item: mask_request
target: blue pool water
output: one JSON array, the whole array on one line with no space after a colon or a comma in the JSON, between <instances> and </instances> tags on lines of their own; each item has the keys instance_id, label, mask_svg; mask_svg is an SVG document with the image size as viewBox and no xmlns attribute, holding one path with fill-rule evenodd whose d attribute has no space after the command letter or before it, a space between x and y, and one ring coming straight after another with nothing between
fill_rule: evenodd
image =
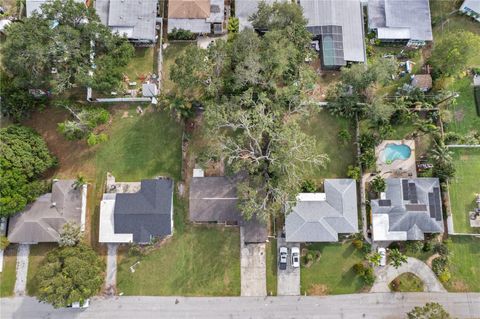
<instances>
[{"instance_id":1,"label":"blue pool water","mask_svg":"<svg viewBox=\"0 0 480 319\"><path fill-rule=\"evenodd\" d=\"M410 147L404 144L387 144L383 152L382 160L387 163L390 163L398 159L403 160L404 160L408 159L411 155L411 151Z\"/></svg>"}]
</instances>

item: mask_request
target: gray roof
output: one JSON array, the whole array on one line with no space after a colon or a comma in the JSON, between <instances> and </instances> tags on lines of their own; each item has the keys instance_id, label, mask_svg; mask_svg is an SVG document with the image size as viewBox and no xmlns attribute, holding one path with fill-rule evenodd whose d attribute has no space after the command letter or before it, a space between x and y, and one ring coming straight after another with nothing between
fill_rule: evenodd
<instances>
[{"instance_id":1,"label":"gray roof","mask_svg":"<svg viewBox=\"0 0 480 319\"><path fill-rule=\"evenodd\" d=\"M480 0L465 0L462 5L461 4L460 10L466 10L467 8L471 10L476 12L476 13L480 14Z\"/></svg>"},{"instance_id":2,"label":"gray roof","mask_svg":"<svg viewBox=\"0 0 480 319\"><path fill-rule=\"evenodd\" d=\"M369 29L377 29L380 39L388 40L405 39L411 40L432 41L433 39L430 11L429 0L368 0L368 23Z\"/></svg>"},{"instance_id":3,"label":"gray roof","mask_svg":"<svg viewBox=\"0 0 480 319\"><path fill-rule=\"evenodd\" d=\"M156 24L157 8L158 0L132 0L128 1L108 0L95 0L95 8L99 16L102 23L111 28L112 32L116 32L126 35L129 40L155 42L156 32L155 28Z\"/></svg>"},{"instance_id":4,"label":"gray roof","mask_svg":"<svg viewBox=\"0 0 480 319\"><path fill-rule=\"evenodd\" d=\"M26 0L26 13L27 17L30 17L33 13L35 11L40 14L41 12L41 5L42 5L48 2L51 2L51 0ZM74 0L74 2L83 3L85 3L85 0Z\"/></svg>"},{"instance_id":5,"label":"gray roof","mask_svg":"<svg viewBox=\"0 0 480 319\"><path fill-rule=\"evenodd\" d=\"M252 26L249 19L252 14L256 13L258 9L258 5L262 0L235 0L235 15L239 20L239 26L241 31L245 28L251 28ZM276 0L264 0L268 4L273 4ZM279 0L277 1L283 1Z\"/></svg>"},{"instance_id":6,"label":"gray roof","mask_svg":"<svg viewBox=\"0 0 480 319\"><path fill-rule=\"evenodd\" d=\"M358 218L357 201L356 182L351 179L326 179L324 183L325 195L325 200L298 200L286 218L285 226L287 242L334 242L338 241L338 233L354 233L358 231Z\"/></svg>"},{"instance_id":7,"label":"gray roof","mask_svg":"<svg viewBox=\"0 0 480 319\"><path fill-rule=\"evenodd\" d=\"M407 232L407 240L424 240L424 233L439 233L444 231L442 207L439 180L436 178L418 178L412 179L390 178L386 180L386 189L385 193L387 201L373 200L371 202L372 214L388 214L389 220L389 232Z\"/></svg>"},{"instance_id":8,"label":"gray roof","mask_svg":"<svg viewBox=\"0 0 480 319\"><path fill-rule=\"evenodd\" d=\"M309 30L314 33L315 27L330 26L337 26L341 27L341 32L343 39L343 58L345 61L362 62L366 62L363 23L363 15L360 0L298 0L303 9L304 15L308 21L307 26Z\"/></svg>"},{"instance_id":9,"label":"gray roof","mask_svg":"<svg viewBox=\"0 0 480 319\"><path fill-rule=\"evenodd\" d=\"M244 226L244 240L249 243L260 242L265 242L268 234L265 224L256 218L255 216L246 222L237 206L238 201L236 184L244 178L242 175L238 174L232 177L194 177L191 182L190 189L189 204L190 220L196 222L236 223Z\"/></svg>"},{"instance_id":10,"label":"gray roof","mask_svg":"<svg viewBox=\"0 0 480 319\"><path fill-rule=\"evenodd\" d=\"M44 194L32 203L27 206L25 210L10 218L8 234L8 240L13 243L58 242L63 225L68 222L74 222L80 225L81 221L82 197L82 190L80 186L77 190L73 188L74 180L61 180L53 183L52 188L52 193Z\"/></svg>"},{"instance_id":11,"label":"gray roof","mask_svg":"<svg viewBox=\"0 0 480 319\"><path fill-rule=\"evenodd\" d=\"M120 234L122 233L133 234L133 241L137 243L149 243L152 237L164 237L172 234L173 188L173 180L164 178L160 179L141 180L141 189L136 193L117 193L114 210L114 232Z\"/></svg>"}]
</instances>

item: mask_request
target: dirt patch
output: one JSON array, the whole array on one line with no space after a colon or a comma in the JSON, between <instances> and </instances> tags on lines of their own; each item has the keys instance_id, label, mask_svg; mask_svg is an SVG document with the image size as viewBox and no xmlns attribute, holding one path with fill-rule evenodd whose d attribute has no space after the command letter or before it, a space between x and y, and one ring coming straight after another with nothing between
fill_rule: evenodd
<instances>
[{"instance_id":1,"label":"dirt patch","mask_svg":"<svg viewBox=\"0 0 480 319\"><path fill-rule=\"evenodd\" d=\"M451 282L451 287L453 291L458 292L465 292L469 291L469 289L468 285L464 282L460 280L455 280Z\"/></svg>"},{"instance_id":2,"label":"dirt patch","mask_svg":"<svg viewBox=\"0 0 480 319\"><path fill-rule=\"evenodd\" d=\"M328 286L327 286L323 284L314 284L308 289L307 294L313 296L319 296L328 295L328 290L329 292Z\"/></svg>"},{"instance_id":3,"label":"dirt patch","mask_svg":"<svg viewBox=\"0 0 480 319\"><path fill-rule=\"evenodd\" d=\"M432 268L432 264L433 260L437 258L438 257L440 257L440 254L436 253L435 254L431 256L427 259L425 263L426 263L429 268Z\"/></svg>"}]
</instances>

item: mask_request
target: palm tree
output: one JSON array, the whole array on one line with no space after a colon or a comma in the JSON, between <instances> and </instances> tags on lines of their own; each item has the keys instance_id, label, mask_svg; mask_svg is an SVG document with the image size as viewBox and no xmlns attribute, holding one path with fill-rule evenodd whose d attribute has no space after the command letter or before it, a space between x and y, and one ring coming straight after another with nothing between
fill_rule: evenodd
<instances>
[{"instance_id":1,"label":"palm tree","mask_svg":"<svg viewBox=\"0 0 480 319\"><path fill-rule=\"evenodd\" d=\"M435 140L433 149L431 150L430 154L432 159L435 163L444 164L448 164L452 163L453 159L453 154L445 144L443 140Z\"/></svg>"},{"instance_id":2,"label":"palm tree","mask_svg":"<svg viewBox=\"0 0 480 319\"><path fill-rule=\"evenodd\" d=\"M87 183L85 177L79 174L76 179L72 185L73 188L76 189L80 188L81 187Z\"/></svg>"}]
</instances>

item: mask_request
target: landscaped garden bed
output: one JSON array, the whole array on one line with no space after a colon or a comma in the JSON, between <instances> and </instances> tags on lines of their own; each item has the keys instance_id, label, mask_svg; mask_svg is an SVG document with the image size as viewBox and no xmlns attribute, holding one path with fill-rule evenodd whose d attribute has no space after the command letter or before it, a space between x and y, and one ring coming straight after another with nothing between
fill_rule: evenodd
<instances>
[{"instance_id":1,"label":"landscaped garden bed","mask_svg":"<svg viewBox=\"0 0 480 319\"><path fill-rule=\"evenodd\" d=\"M411 273L404 273L399 276L392 281L389 285L391 291L396 292L424 292L424 285L421 279L415 275Z\"/></svg>"}]
</instances>

